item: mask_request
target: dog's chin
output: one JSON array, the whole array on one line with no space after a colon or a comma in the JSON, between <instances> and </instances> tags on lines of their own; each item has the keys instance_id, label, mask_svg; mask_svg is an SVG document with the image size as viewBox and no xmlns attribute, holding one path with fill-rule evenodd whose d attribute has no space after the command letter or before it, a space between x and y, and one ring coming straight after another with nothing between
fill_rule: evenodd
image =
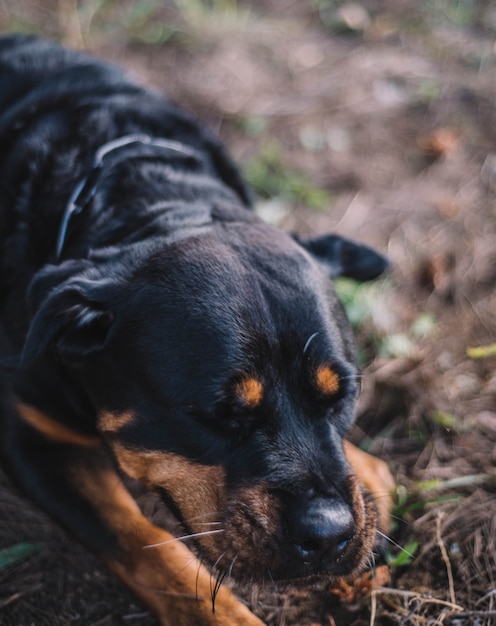
<instances>
[{"instance_id":1,"label":"dog's chin","mask_svg":"<svg viewBox=\"0 0 496 626\"><path fill-rule=\"evenodd\" d=\"M356 553L336 562L329 563L324 567L315 568L300 562L295 562L284 559L282 555L280 559L274 558L267 560L252 559L248 555L239 553L233 556L228 556L227 551L211 551L195 542L194 550L204 564L211 570L214 577L217 575L224 580L241 589L247 586L264 586L268 585L280 592L287 592L304 589L315 589L328 586L339 578L351 578L362 570L367 560L366 554L363 550L360 556Z\"/></svg>"},{"instance_id":2,"label":"dog's chin","mask_svg":"<svg viewBox=\"0 0 496 626\"><path fill-rule=\"evenodd\" d=\"M300 576L281 579L266 579L262 581L262 585L268 582L270 582L273 588L280 593L288 593L305 590L317 590L328 587L338 577L325 573L321 573L317 574L312 574L304 576Z\"/></svg>"},{"instance_id":3,"label":"dog's chin","mask_svg":"<svg viewBox=\"0 0 496 626\"><path fill-rule=\"evenodd\" d=\"M350 580L358 573L360 572L361 568L343 575L327 572L322 572L307 574L297 575L280 578L274 576L269 570L263 573L251 571L245 568L242 572L237 571L235 576L232 572L227 572L216 565L212 571L212 576L220 579L229 586L242 593L251 591L254 588L265 589L269 588L275 592L282 594L306 591L311 592L318 592L324 590L328 590L336 581L341 579Z\"/></svg>"},{"instance_id":4,"label":"dog's chin","mask_svg":"<svg viewBox=\"0 0 496 626\"><path fill-rule=\"evenodd\" d=\"M336 580L342 578L351 578L363 568L358 568L352 571L348 570L339 573L328 571L289 575L282 577L274 576L269 570L263 574L252 573L251 577L249 570L240 575L233 576L233 581L236 586L243 586L247 584L253 585L254 584L265 586L269 584L280 593L305 589L310 590L329 586Z\"/></svg>"}]
</instances>

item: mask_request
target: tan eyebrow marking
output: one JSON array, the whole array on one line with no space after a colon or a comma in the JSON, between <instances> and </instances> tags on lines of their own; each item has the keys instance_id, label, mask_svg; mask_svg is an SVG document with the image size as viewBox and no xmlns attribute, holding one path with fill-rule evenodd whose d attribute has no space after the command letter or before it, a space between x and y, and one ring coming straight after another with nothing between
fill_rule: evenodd
<instances>
[{"instance_id":1,"label":"tan eyebrow marking","mask_svg":"<svg viewBox=\"0 0 496 626\"><path fill-rule=\"evenodd\" d=\"M235 385L235 389L236 393L243 403L253 408L259 405L262 400L264 391L262 383L258 380L252 377L245 377Z\"/></svg>"},{"instance_id":2,"label":"tan eyebrow marking","mask_svg":"<svg viewBox=\"0 0 496 626\"><path fill-rule=\"evenodd\" d=\"M135 419L134 414L130 412L116 413L104 410L98 416L98 420L97 422L99 430L108 433L117 433L120 429L129 424Z\"/></svg>"},{"instance_id":3,"label":"tan eyebrow marking","mask_svg":"<svg viewBox=\"0 0 496 626\"><path fill-rule=\"evenodd\" d=\"M315 379L317 387L323 394L330 395L334 395L339 391L340 383L339 375L328 365L322 365L317 368Z\"/></svg>"}]
</instances>

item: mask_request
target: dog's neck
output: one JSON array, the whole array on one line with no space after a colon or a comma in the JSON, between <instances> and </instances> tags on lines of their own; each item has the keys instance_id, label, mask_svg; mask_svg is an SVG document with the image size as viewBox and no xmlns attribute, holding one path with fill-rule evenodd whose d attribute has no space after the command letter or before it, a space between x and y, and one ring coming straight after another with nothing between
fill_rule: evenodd
<instances>
[{"instance_id":1,"label":"dog's neck","mask_svg":"<svg viewBox=\"0 0 496 626\"><path fill-rule=\"evenodd\" d=\"M151 156L158 156L165 151L170 155L171 151L194 159L198 158L193 149L179 142L163 138L154 138L144 134L131 134L119 137L104 144L96 150L92 165L87 175L78 182L71 194L63 214L58 234L56 248L56 259L60 260L66 238L71 217L80 214L89 203L95 194L102 172L107 163L108 156L117 152L123 152L120 158L114 159L110 167L129 158L143 158ZM127 150L134 145L147 146L152 152L141 150L139 154L134 153Z\"/></svg>"}]
</instances>

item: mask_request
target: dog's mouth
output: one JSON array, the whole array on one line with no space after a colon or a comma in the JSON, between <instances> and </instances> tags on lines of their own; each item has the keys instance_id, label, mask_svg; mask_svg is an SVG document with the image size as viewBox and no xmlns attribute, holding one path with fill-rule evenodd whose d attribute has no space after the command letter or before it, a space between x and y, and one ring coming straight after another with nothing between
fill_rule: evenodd
<instances>
[{"instance_id":1,"label":"dog's mouth","mask_svg":"<svg viewBox=\"0 0 496 626\"><path fill-rule=\"evenodd\" d=\"M350 508L353 529L347 532L337 531L338 535L323 538L314 534L305 540L296 539L294 533L288 533L286 521L279 513L277 503L273 501L263 488L251 489L249 495L245 494L242 503L234 502L227 510L231 531L226 533L225 538L219 537L220 542L224 541L223 550L232 554L236 551L237 559L232 571L236 579L257 578L274 580L285 584L304 579L308 583L323 576L334 577L350 575L361 568L366 561L372 548L376 529L376 513L372 502L365 497L356 479L349 478L349 489L352 501Z\"/></svg>"},{"instance_id":2,"label":"dog's mouth","mask_svg":"<svg viewBox=\"0 0 496 626\"><path fill-rule=\"evenodd\" d=\"M198 552L200 557L221 577L239 584L269 581L281 589L304 585L311 586L320 583L323 577L327 579L352 575L362 569L370 555L375 539L377 514L372 500L354 477L349 477L349 486L352 496L353 534L345 539L337 540L328 547L317 548L310 543L306 545L296 545L286 532L280 504L262 485L239 489L228 499L223 512L218 519L212 518L207 521L181 520L184 531L179 532L179 539ZM164 493L163 500L171 507L171 499ZM177 516L182 514L172 502L172 508Z\"/></svg>"}]
</instances>

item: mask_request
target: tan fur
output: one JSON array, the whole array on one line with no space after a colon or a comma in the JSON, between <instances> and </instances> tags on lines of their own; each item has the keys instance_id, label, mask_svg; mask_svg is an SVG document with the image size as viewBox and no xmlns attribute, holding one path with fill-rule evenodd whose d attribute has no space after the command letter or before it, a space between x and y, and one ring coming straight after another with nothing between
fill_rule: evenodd
<instances>
[{"instance_id":1,"label":"tan fur","mask_svg":"<svg viewBox=\"0 0 496 626\"><path fill-rule=\"evenodd\" d=\"M81 495L91 503L102 519L117 535L124 557L118 561L104 557L108 565L157 615L162 626L263 626L262 622L257 618L225 587L220 588L215 601L215 613L212 612L211 592L214 583L210 574L186 547L169 533L154 526L144 518L135 502L114 472L81 465L73 468L72 479Z\"/></svg>"},{"instance_id":2,"label":"tan fur","mask_svg":"<svg viewBox=\"0 0 496 626\"><path fill-rule=\"evenodd\" d=\"M135 418L134 414L130 412L117 413L108 411L102 411L98 417L98 427L101 432L113 434L118 432L122 428L132 422Z\"/></svg>"},{"instance_id":3,"label":"tan fur","mask_svg":"<svg viewBox=\"0 0 496 626\"><path fill-rule=\"evenodd\" d=\"M322 394L329 395L334 395L339 391L340 385L339 376L332 368L327 365L322 365L317 369L315 378L317 387Z\"/></svg>"},{"instance_id":4,"label":"tan fur","mask_svg":"<svg viewBox=\"0 0 496 626\"><path fill-rule=\"evenodd\" d=\"M243 379L236 385L235 390L240 400L251 408L258 406L262 402L264 392L262 383L259 380L249 377Z\"/></svg>"},{"instance_id":5,"label":"tan fur","mask_svg":"<svg viewBox=\"0 0 496 626\"><path fill-rule=\"evenodd\" d=\"M119 444L114 444L114 450L117 459L123 470L130 476L142 482L151 488L161 488L165 489L181 512L190 529L194 532L202 532L207 528L206 523L219 521L219 517L224 505L224 474L222 468L196 464L172 453L156 451L146 451L129 449ZM212 548L215 543L215 535L206 537L203 541L205 547Z\"/></svg>"},{"instance_id":6,"label":"tan fur","mask_svg":"<svg viewBox=\"0 0 496 626\"><path fill-rule=\"evenodd\" d=\"M353 470L361 484L370 492L374 499L378 512L380 528L386 533L390 527L390 515L392 504L392 491L395 486L395 481L386 463L383 461L361 450L346 440L344 446L347 458Z\"/></svg>"},{"instance_id":7,"label":"tan fur","mask_svg":"<svg viewBox=\"0 0 496 626\"><path fill-rule=\"evenodd\" d=\"M28 423L39 432L49 439L58 443L89 447L100 446L102 443L101 437L84 435L73 430L41 412L33 406L19 402L16 407L18 413L24 421Z\"/></svg>"}]
</instances>

